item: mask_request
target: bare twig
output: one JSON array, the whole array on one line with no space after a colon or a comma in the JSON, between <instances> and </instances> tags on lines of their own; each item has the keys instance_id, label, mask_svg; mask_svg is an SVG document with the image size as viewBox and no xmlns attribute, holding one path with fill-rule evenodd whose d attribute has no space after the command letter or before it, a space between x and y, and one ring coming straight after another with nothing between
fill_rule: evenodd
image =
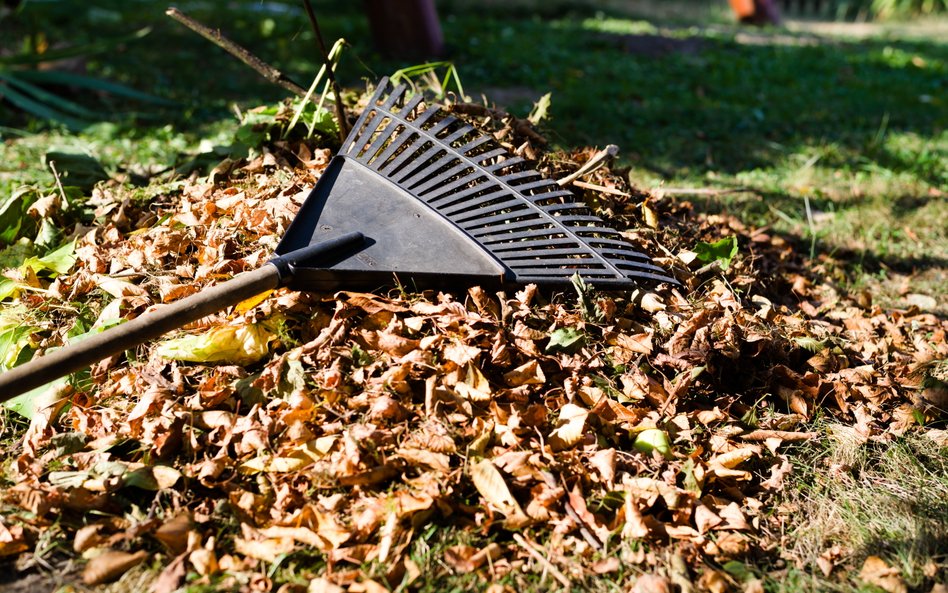
<instances>
[{"instance_id":1,"label":"bare twig","mask_svg":"<svg viewBox=\"0 0 948 593\"><path fill-rule=\"evenodd\" d=\"M573 173L557 181L557 182L563 188L581 177L594 171L616 156L618 152L618 146L610 144L604 149L598 152L589 159L586 163Z\"/></svg>"},{"instance_id":2,"label":"bare twig","mask_svg":"<svg viewBox=\"0 0 948 593\"><path fill-rule=\"evenodd\" d=\"M583 537L591 546L597 550L602 551L604 547L603 543L591 532L572 505L569 501L565 501L564 507L571 519L576 522L580 529L580 532Z\"/></svg>"},{"instance_id":3,"label":"bare twig","mask_svg":"<svg viewBox=\"0 0 948 593\"><path fill-rule=\"evenodd\" d=\"M536 548L534 544L532 544L521 535L514 533L513 539L547 570L551 573L555 579L559 582L567 589L571 588L571 581L543 555Z\"/></svg>"},{"instance_id":4,"label":"bare twig","mask_svg":"<svg viewBox=\"0 0 948 593\"><path fill-rule=\"evenodd\" d=\"M753 441L763 441L771 438L775 438L791 442L804 441L818 437L818 432L797 432L777 430L769 430L759 429L739 436L742 440Z\"/></svg>"},{"instance_id":5,"label":"bare twig","mask_svg":"<svg viewBox=\"0 0 948 593\"><path fill-rule=\"evenodd\" d=\"M603 186L578 180L575 180L571 183L579 188L592 190L622 197L630 197L630 194L617 189Z\"/></svg>"},{"instance_id":6,"label":"bare twig","mask_svg":"<svg viewBox=\"0 0 948 593\"><path fill-rule=\"evenodd\" d=\"M335 99L334 104L339 127L340 138L340 142L344 143L348 133L348 124L342 100L341 93L334 74L333 66L325 45L318 23L317 18L311 4L310 0L304 0L304 4L312 27L315 33L320 53L325 65L327 77L332 88Z\"/></svg>"},{"instance_id":7,"label":"bare twig","mask_svg":"<svg viewBox=\"0 0 948 593\"><path fill-rule=\"evenodd\" d=\"M304 97L307 91L279 70L266 63L254 55L248 50L225 37L219 30L213 30L183 13L175 7L166 9L166 14L172 18L234 56L269 81L286 89L298 96Z\"/></svg>"},{"instance_id":8,"label":"bare twig","mask_svg":"<svg viewBox=\"0 0 948 593\"><path fill-rule=\"evenodd\" d=\"M65 203L68 201L61 181L59 173L56 168L54 160L50 160L48 164L52 172L63 203Z\"/></svg>"},{"instance_id":9,"label":"bare twig","mask_svg":"<svg viewBox=\"0 0 948 593\"><path fill-rule=\"evenodd\" d=\"M666 195L680 195L687 196L691 195L698 196L714 196L738 193L745 193L755 191L751 188L737 187L739 188L658 188L652 191L657 194Z\"/></svg>"}]
</instances>

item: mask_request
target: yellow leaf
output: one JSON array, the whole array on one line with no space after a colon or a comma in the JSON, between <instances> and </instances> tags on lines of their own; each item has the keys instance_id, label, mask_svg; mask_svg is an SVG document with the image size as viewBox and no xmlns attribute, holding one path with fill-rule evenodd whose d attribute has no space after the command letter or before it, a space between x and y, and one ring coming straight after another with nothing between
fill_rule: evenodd
<instances>
[{"instance_id":1,"label":"yellow leaf","mask_svg":"<svg viewBox=\"0 0 948 593\"><path fill-rule=\"evenodd\" d=\"M659 225L659 218L657 213L647 199L642 202L641 207L643 218L645 223L649 228L658 229Z\"/></svg>"},{"instance_id":2,"label":"yellow leaf","mask_svg":"<svg viewBox=\"0 0 948 593\"><path fill-rule=\"evenodd\" d=\"M265 300L273 293L272 289L249 298L237 304L234 308L234 312L238 314L242 314L252 309Z\"/></svg>"},{"instance_id":3,"label":"yellow leaf","mask_svg":"<svg viewBox=\"0 0 948 593\"><path fill-rule=\"evenodd\" d=\"M165 341L159 344L157 351L160 356L168 359L192 362L218 362L241 365L251 364L261 359L269 354L268 345L276 336L266 324L257 323L245 325L216 327L199 334L189 335Z\"/></svg>"},{"instance_id":4,"label":"yellow leaf","mask_svg":"<svg viewBox=\"0 0 948 593\"><path fill-rule=\"evenodd\" d=\"M238 467L238 471L243 474L266 473L285 473L297 471L311 464L312 460L301 457L282 457L260 456L243 463Z\"/></svg>"}]
</instances>

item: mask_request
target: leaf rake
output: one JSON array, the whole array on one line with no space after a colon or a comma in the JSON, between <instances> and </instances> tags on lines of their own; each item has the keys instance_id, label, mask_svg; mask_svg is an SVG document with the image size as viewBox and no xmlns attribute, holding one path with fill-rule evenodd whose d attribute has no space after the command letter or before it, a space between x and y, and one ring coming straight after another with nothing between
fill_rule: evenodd
<instances>
[{"instance_id":1,"label":"leaf rake","mask_svg":"<svg viewBox=\"0 0 948 593\"><path fill-rule=\"evenodd\" d=\"M510 154L494 140L436 106L425 105L422 95L408 96L407 88L382 81L350 134L305 201L268 264L67 347L52 351L0 375L0 403L265 291L285 285L295 290L373 289L392 284L393 276L416 288L446 288L475 285L504 286L534 283L547 287L566 286L574 273L600 288L618 290L635 288L640 280L676 282L568 192L542 176L523 159Z\"/></svg>"}]
</instances>

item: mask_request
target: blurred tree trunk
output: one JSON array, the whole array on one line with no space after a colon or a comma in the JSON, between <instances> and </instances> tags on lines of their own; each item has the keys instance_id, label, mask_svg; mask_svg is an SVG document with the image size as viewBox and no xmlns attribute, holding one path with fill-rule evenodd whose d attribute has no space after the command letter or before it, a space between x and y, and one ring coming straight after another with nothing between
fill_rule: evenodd
<instances>
[{"instance_id":1,"label":"blurred tree trunk","mask_svg":"<svg viewBox=\"0 0 948 593\"><path fill-rule=\"evenodd\" d=\"M438 57L442 54L444 48L442 32L435 5L433 0L366 0L365 6L373 38L377 49L388 57L416 59Z\"/></svg>"}]
</instances>

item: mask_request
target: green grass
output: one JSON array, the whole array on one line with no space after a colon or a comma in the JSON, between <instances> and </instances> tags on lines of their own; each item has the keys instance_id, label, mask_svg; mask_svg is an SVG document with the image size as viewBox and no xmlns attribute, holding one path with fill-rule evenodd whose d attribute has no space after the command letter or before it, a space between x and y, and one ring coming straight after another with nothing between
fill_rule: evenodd
<instances>
[{"instance_id":1,"label":"green grass","mask_svg":"<svg viewBox=\"0 0 948 593\"><path fill-rule=\"evenodd\" d=\"M926 436L910 436L887 443L857 444L847 427L829 426L830 437L797 457L794 466L797 475L787 503L780 512L786 517L789 548L782 553L795 565L783 574L772 574L769 589L776 591L862 590L857 569L868 556L876 555L898 569L910 589L917 590L932 579L942 583L945 577L944 561L948 552L948 452ZM841 566L832 579L824 578L816 563L822 553L839 545ZM847 573L845 564L857 567Z\"/></svg>"}]
</instances>

